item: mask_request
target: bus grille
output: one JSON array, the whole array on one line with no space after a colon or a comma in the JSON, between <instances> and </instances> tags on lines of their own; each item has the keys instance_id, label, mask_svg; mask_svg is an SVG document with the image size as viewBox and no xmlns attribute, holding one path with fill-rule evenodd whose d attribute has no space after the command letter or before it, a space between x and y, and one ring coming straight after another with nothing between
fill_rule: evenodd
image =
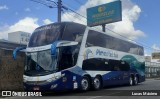
<instances>
[{"instance_id":1,"label":"bus grille","mask_svg":"<svg viewBox=\"0 0 160 99\"><path fill-rule=\"evenodd\" d=\"M48 83L45 79L44 81L29 81L25 82L26 84L33 85L39 85L48 84L49 82Z\"/></svg>"}]
</instances>

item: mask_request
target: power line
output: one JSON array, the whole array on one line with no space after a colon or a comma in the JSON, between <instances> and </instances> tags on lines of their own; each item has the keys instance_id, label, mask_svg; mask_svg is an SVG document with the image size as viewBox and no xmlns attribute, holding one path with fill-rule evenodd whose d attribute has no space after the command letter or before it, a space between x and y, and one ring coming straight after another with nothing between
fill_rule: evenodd
<instances>
[{"instance_id":1,"label":"power line","mask_svg":"<svg viewBox=\"0 0 160 99\"><path fill-rule=\"evenodd\" d=\"M52 2L57 5L58 4L54 1L50 0L45 0L51 2Z\"/></svg>"},{"instance_id":2,"label":"power line","mask_svg":"<svg viewBox=\"0 0 160 99\"><path fill-rule=\"evenodd\" d=\"M74 0L80 5L83 5L83 3L78 0Z\"/></svg>"},{"instance_id":3,"label":"power line","mask_svg":"<svg viewBox=\"0 0 160 99\"><path fill-rule=\"evenodd\" d=\"M65 15L65 13L62 9L62 13L71 20L70 16L68 16L69 14L67 11ZM67 14L68 14L68 15L67 16ZM72 20L72 22L73 22L73 21Z\"/></svg>"},{"instance_id":4,"label":"power line","mask_svg":"<svg viewBox=\"0 0 160 99\"><path fill-rule=\"evenodd\" d=\"M50 8L56 8L58 7L54 6L49 2L44 2L44 0L29 0L43 5L44 5ZM48 1L50 0L46 0ZM55 4L55 3L54 2L54 4Z\"/></svg>"},{"instance_id":5,"label":"power line","mask_svg":"<svg viewBox=\"0 0 160 99\"><path fill-rule=\"evenodd\" d=\"M73 7L72 9L68 7L65 6L69 6L63 3L63 5L66 5L62 7L68 8L64 10L69 10L82 17L86 19L86 17L77 12L73 10L72 11Z\"/></svg>"},{"instance_id":6,"label":"power line","mask_svg":"<svg viewBox=\"0 0 160 99\"><path fill-rule=\"evenodd\" d=\"M76 17L73 15L67 12L66 13L76 18L77 19L78 19L84 22L85 24L85 21L78 17ZM73 21L72 20L72 22L73 22Z\"/></svg>"},{"instance_id":7,"label":"power line","mask_svg":"<svg viewBox=\"0 0 160 99\"><path fill-rule=\"evenodd\" d=\"M71 11L84 18L87 19L86 17L80 14L73 10L69 8L67 8Z\"/></svg>"},{"instance_id":8,"label":"power line","mask_svg":"<svg viewBox=\"0 0 160 99\"><path fill-rule=\"evenodd\" d=\"M70 5L68 6L75 9L79 7L76 6L78 6L77 2L74 2L74 0L70 0L70 2L67 1L69 0L64 0L63 3L64 4ZM71 3L72 1L72 5Z\"/></svg>"}]
</instances>

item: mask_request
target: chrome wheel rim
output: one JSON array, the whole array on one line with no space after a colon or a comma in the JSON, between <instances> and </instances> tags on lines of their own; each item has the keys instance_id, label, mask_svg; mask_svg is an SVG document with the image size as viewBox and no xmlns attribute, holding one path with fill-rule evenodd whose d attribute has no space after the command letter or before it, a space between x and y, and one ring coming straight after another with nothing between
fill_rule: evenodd
<instances>
[{"instance_id":1,"label":"chrome wheel rim","mask_svg":"<svg viewBox=\"0 0 160 99\"><path fill-rule=\"evenodd\" d=\"M97 78L95 78L94 81L94 85L95 89L99 89L100 87L100 80Z\"/></svg>"},{"instance_id":2,"label":"chrome wheel rim","mask_svg":"<svg viewBox=\"0 0 160 99\"><path fill-rule=\"evenodd\" d=\"M130 78L130 85L133 85L133 81L131 77Z\"/></svg>"},{"instance_id":3,"label":"chrome wheel rim","mask_svg":"<svg viewBox=\"0 0 160 99\"><path fill-rule=\"evenodd\" d=\"M87 90L89 85L88 84L88 80L86 79L82 79L81 83L82 87L83 90Z\"/></svg>"},{"instance_id":4,"label":"chrome wheel rim","mask_svg":"<svg viewBox=\"0 0 160 99\"><path fill-rule=\"evenodd\" d=\"M135 80L135 85L138 83L137 78L136 76L134 80Z\"/></svg>"}]
</instances>

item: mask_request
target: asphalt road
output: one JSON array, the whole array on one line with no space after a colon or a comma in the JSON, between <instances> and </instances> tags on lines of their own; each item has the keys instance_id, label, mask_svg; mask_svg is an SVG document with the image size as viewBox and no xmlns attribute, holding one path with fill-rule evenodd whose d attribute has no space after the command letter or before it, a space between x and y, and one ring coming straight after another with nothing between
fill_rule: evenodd
<instances>
[{"instance_id":1,"label":"asphalt road","mask_svg":"<svg viewBox=\"0 0 160 99\"><path fill-rule=\"evenodd\" d=\"M85 92L73 91L58 93L51 93L45 94L49 96L37 97L6 97L9 99L21 99L21 98L25 99L29 99L33 98L38 99L44 99L42 98L49 99L106 99L104 98L111 99L136 99L160 99L160 80L148 79L146 81L138 85L134 86L117 86L107 87L102 89L98 91L89 91ZM150 93L150 95L143 95L143 91L145 93ZM142 95L134 95L132 94L137 94L135 93L142 93ZM157 93L158 96L154 95Z\"/></svg>"}]
</instances>

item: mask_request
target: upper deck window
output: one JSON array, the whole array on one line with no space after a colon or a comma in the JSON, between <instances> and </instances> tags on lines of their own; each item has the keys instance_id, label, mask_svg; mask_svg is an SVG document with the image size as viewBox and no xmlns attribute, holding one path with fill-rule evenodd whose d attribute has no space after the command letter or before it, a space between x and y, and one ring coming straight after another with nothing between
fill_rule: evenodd
<instances>
[{"instance_id":1,"label":"upper deck window","mask_svg":"<svg viewBox=\"0 0 160 99\"><path fill-rule=\"evenodd\" d=\"M30 47L35 47L42 46L46 45L51 44L55 41L59 39L59 36L63 29L63 26L62 26L58 24L53 24L45 26L44 26L36 29L32 35L30 39L29 46Z\"/></svg>"},{"instance_id":2,"label":"upper deck window","mask_svg":"<svg viewBox=\"0 0 160 99\"><path fill-rule=\"evenodd\" d=\"M115 50L129 53L143 56L144 54L143 47L140 46L136 44L132 43L128 41L123 40L115 37L104 34L96 31L90 30L88 34L86 45L86 47L97 46L105 48L107 48Z\"/></svg>"},{"instance_id":3,"label":"upper deck window","mask_svg":"<svg viewBox=\"0 0 160 99\"><path fill-rule=\"evenodd\" d=\"M67 24L61 23L56 23L52 24L40 27L35 30L30 39L30 41L28 47L35 47L42 46L54 43L57 40L63 40L72 41L81 42L82 40L83 35L85 30L85 26L83 25L82 25L75 23L65 23Z\"/></svg>"},{"instance_id":4,"label":"upper deck window","mask_svg":"<svg viewBox=\"0 0 160 99\"><path fill-rule=\"evenodd\" d=\"M85 28L87 28L83 25L73 23L71 24L66 24L65 28L64 29L63 35L62 36L62 40L75 41L81 43L83 36L83 35L85 31Z\"/></svg>"}]
</instances>

